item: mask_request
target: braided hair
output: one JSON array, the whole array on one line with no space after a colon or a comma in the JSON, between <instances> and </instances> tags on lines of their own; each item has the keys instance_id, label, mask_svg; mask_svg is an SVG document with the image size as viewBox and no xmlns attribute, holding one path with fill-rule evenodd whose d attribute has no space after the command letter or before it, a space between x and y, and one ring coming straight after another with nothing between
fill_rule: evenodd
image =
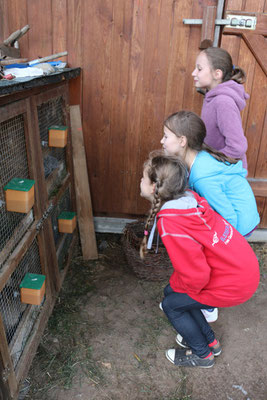
<instances>
[{"instance_id":1,"label":"braided hair","mask_svg":"<svg viewBox=\"0 0 267 400\"><path fill-rule=\"evenodd\" d=\"M140 257L144 258L147 251L147 242L148 230L155 218L163 203L170 200L177 199L183 196L187 187L187 179L188 173L185 164L180 158L173 156L169 156L160 151L155 151L150 154L149 159L144 163L144 168L151 182L156 184L155 187L154 196L150 210L144 228L144 236L140 248Z\"/></svg>"}]
</instances>

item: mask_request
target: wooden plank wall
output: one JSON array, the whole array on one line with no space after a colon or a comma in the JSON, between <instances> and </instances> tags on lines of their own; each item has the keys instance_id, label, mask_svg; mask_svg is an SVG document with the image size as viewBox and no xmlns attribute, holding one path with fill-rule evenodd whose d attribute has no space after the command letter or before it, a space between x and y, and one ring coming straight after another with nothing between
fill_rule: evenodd
<instances>
[{"instance_id":1,"label":"wooden plank wall","mask_svg":"<svg viewBox=\"0 0 267 400\"><path fill-rule=\"evenodd\" d=\"M32 59L64 50L68 51L68 64L72 67L80 66L82 70L82 89L80 95L83 120L84 140L86 151L94 213L99 215L124 216L144 213L149 205L139 195L139 183L142 172L142 165L150 150L160 148L163 120L171 113L180 109L190 109L200 114L203 97L195 91L191 75L198 52L201 34L201 26L182 25L182 18L203 18L203 5L217 5L217 0L131 0L127 1L121 0L0 0L1 9L5 10L5 28L1 30L9 33L29 23L30 31L20 40L22 56ZM259 89L261 81L254 78L255 72L260 78L261 72L245 47L237 37L223 37L223 45L234 55L234 61L244 65L248 72L247 91L256 94ZM251 150L248 155L250 165L250 175L253 176L266 167L259 152L255 151L253 131L255 122L262 125L264 116L260 113L255 114L247 107L243 115ZM266 0L230 0L227 5L228 9L261 10L266 10ZM252 93L250 105L255 101Z\"/></svg>"},{"instance_id":2,"label":"wooden plank wall","mask_svg":"<svg viewBox=\"0 0 267 400\"><path fill-rule=\"evenodd\" d=\"M232 56L234 64L243 68L247 74L247 78L244 86L250 97L245 108L242 113L242 119L243 125L248 142L248 150L247 154L248 160L248 173L249 177L267 179L267 95L267 77L243 39L241 37L233 35L222 35L221 47L229 51ZM230 13L235 11L267 13L267 0L252 0L248 1L232 0L228 0L225 11ZM261 227L267 227L267 198L263 197L256 197L259 211L261 218Z\"/></svg>"}]
</instances>

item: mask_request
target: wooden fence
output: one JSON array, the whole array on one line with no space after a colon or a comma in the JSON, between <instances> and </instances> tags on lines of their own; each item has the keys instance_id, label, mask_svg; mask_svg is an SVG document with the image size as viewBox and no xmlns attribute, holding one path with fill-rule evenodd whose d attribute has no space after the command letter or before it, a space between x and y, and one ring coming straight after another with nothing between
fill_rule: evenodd
<instances>
[{"instance_id":1,"label":"wooden fence","mask_svg":"<svg viewBox=\"0 0 267 400\"><path fill-rule=\"evenodd\" d=\"M207 6L217 6L217 0L188 1L178 0L82 0L1 0L2 37L6 37L13 31L29 23L30 31L20 40L22 55L30 59L68 50L68 65L82 68L81 90L74 86L75 102L80 102L82 111L84 136L94 211L95 215L122 216L145 213L148 204L139 196L139 183L143 162L152 149L159 148L162 134L162 124L165 117L176 110L187 109L200 113L203 97L195 91L191 75L201 38L201 26L183 25L183 18L202 18ZM266 159L266 93L266 77L254 55L241 37L236 35L222 35L222 46L229 50L234 60L248 72L248 80L245 86L251 96L250 101L243 114L243 122L249 144L248 156L250 177L265 179L267 170ZM225 12L256 12L263 15L267 10L266 0L229 0L225 5ZM257 200L263 220L262 227L267 225L266 200L261 191Z\"/></svg>"}]
</instances>

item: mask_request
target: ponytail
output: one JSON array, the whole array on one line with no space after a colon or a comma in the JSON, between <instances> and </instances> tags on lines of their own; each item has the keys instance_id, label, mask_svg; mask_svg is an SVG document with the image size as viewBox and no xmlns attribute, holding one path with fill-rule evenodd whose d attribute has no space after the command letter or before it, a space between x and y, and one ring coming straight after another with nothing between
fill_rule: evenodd
<instances>
[{"instance_id":1,"label":"ponytail","mask_svg":"<svg viewBox=\"0 0 267 400\"><path fill-rule=\"evenodd\" d=\"M235 164L240 160L238 159L232 158L225 155L225 154L214 149L204 143L202 145L202 150L206 151L207 152L218 161L221 162L223 162L225 164Z\"/></svg>"},{"instance_id":2,"label":"ponytail","mask_svg":"<svg viewBox=\"0 0 267 400\"><path fill-rule=\"evenodd\" d=\"M233 74L231 78L230 78L238 83L243 84L246 80L246 75L245 71L241 68L237 66L233 66L232 74Z\"/></svg>"}]
</instances>

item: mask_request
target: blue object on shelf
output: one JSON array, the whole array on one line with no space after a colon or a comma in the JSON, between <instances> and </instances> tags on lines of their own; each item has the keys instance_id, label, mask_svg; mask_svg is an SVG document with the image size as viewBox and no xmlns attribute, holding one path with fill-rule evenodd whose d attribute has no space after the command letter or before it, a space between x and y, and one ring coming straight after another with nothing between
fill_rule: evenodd
<instances>
[{"instance_id":1,"label":"blue object on shelf","mask_svg":"<svg viewBox=\"0 0 267 400\"><path fill-rule=\"evenodd\" d=\"M56 67L61 65L62 64L66 64L66 62L58 61L53 61L49 62L46 62L44 63L49 64ZM41 63L38 62L35 63L30 65L32 67L39 66L37 65Z\"/></svg>"},{"instance_id":2,"label":"blue object on shelf","mask_svg":"<svg viewBox=\"0 0 267 400\"><path fill-rule=\"evenodd\" d=\"M38 61L37 63L30 65L27 63L16 63L8 65L7 64L4 68L6 69L15 68L20 68L35 67L39 64L41 64ZM66 64L65 62L59 61L52 61L50 62L46 62L46 63L56 67L58 67L62 64Z\"/></svg>"},{"instance_id":3,"label":"blue object on shelf","mask_svg":"<svg viewBox=\"0 0 267 400\"><path fill-rule=\"evenodd\" d=\"M5 69L16 68L25 68L30 66L26 63L20 63L22 64L14 63L16 64L12 64L4 66Z\"/></svg>"}]
</instances>

